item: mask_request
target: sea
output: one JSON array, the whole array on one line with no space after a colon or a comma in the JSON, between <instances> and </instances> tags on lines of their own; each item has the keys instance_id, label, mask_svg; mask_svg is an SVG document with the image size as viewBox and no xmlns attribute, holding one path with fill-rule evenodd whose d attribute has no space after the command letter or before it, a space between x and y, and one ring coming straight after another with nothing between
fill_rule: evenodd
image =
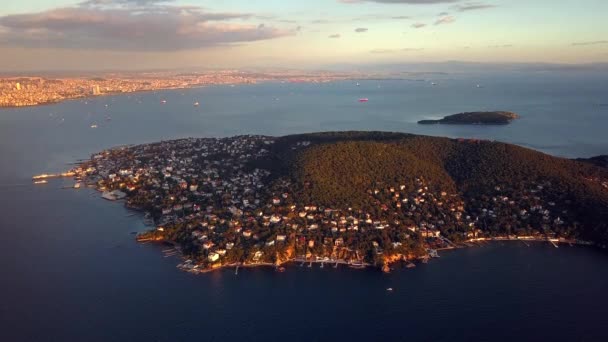
<instances>
[{"instance_id":1,"label":"sea","mask_svg":"<svg viewBox=\"0 0 608 342\"><path fill-rule=\"evenodd\" d=\"M269 83L136 93L68 101L52 105L0 110L0 331L0 341L458 341L608 341L608 252L596 248L542 243L500 242L440 253L440 258L412 269L400 269L386 275L376 270L292 265L282 274L266 268L227 270L196 276L176 269L179 260L162 254L163 246L135 243L134 234L146 229L139 214L127 210L121 203L103 201L94 189L63 189L75 182L58 178L45 185L32 185L32 175L64 171L94 153L110 147L189 137L221 137L245 134L281 135L319 131L360 130L395 131L437 136L489 139L517 144L557 156L571 158L608 154L608 74L572 71L429 75L416 79L347 81L327 83ZM477 110L503 110L517 112L522 118L507 126L477 126L417 125L418 120Z\"/></svg>"}]
</instances>

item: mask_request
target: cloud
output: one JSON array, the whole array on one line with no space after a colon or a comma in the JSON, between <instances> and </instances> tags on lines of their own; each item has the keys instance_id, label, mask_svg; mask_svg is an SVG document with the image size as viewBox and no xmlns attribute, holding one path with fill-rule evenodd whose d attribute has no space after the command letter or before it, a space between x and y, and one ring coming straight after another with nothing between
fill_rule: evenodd
<instances>
[{"instance_id":1,"label":"cloud","mask_svg":"<svg viewBox=\"0 0 608 342\"><path fill-rule=\"evenodd\" d=\"M370 50L370 53L377 54L390 54L402 52L410 52L421 51L425 49L423 48L404 48L402 49L378 49Z\"/></svg>"},{"instance_id":2,"label":"cloud","mask_svg":"<svg viewBox=\"0 0 608 342\"><path fill-rule=\"evenodd\" d=\"M370 50L370 53L377 54L386 54L395 53L399 51L400 50L390 49L373 49L375 50Z\"/></svg>"},{"instance_id":3,"label":"cloud","mask_svg":"<svg viewBox=\"0 0 608 342\"><path fill-rule=\"evenodd\" d=\"M495 5L487 4L476 2L469 2L463 4L457 5L453 7L456 11L462 12L476 10L488 9L498 7Z\"/></svg>"},{"instance_id":4,"label":"cloud","mask_svg":"<svg viewBox=\"0 0 608 342\"><path fill-rule=\"evenodd\" d=\"M435 21L434 25L438 25L449 24L455 22L456 19L452 16L444 16Z\"/></svg>"},{"instance_id":5,"label":"cloud","mask_svg":"<svg viewBox=\"0 0 608 342\"><path fill-rule=\"evenodd\" d=\"M243 22L256 18L250 13L218 13L208 12L197 6L176 6L164 4L171 1L147 0L89 0L76 6L54 9L36 13L0 16L0 44L5 46L128 51L170 51L205 48L219 45L248 42L271 39L295 34L294 30L283 30L261 24L248 24Z\"/></svg>"},{"instance_id":6,"label":"cloud","mask_svg":"<svg viewBox=\"0 0 608 342\"><path fill-rule=\"evenodd\" d=\"M422 28L426 26L426 24L417 22L417 23L412 24L411 27L417 29Z\"/></svg>"},{"instance_id":7,"label":"cloud","mask_svg":"<svg viewBox=\"0 0 608 342\"><path fill-rule=\"evenodd\" d=\"M434 4L449 3L453 3L461 0L337 0L341 3L354 4L368 2L372 2L386 4Z\"/></svg>"},{"instance_id":8,"label":"cloud","mask_svg":"<svg viewBox=\"0 0 608 342\"><path fill-rule=\"evenodd\" d=\"M598 41L594 41L580 42L575 42L570 45L574 46L582 46L599 45L608 44L608 40L602 40Z\"/></svg>"},{"instance_id":9,"label":"cloud","mask_svg":"<svg viewBox=\"0 0 608 342\"><path fill-rule=\"evenodd\" d=\"M328 38L336 39L341 38L341 35L339 34L331 34L333 35L329 35Z\"/></svg>"},{"instance_id":10,"label":"cloud","mask_svg":"<svg viewBox=\"0 0 608 342\"><path fill-rule=\"evenodd\" d=\"M356 28L354 31L357 33L363 33L368 32L368 28Z\"/></svg>"}]
</instances>

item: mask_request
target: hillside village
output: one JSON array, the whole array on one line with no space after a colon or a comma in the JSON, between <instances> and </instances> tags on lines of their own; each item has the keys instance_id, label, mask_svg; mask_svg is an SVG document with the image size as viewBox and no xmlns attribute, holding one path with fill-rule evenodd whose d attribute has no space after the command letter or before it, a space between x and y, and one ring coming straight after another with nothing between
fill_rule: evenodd
<instances>
[{"instance_id":1,"label":"hillside village","mask_svg":"<svg viewBox=\"0 0 608 342\"><path fill-rule=\"evenodd\" d=\"M301 184L288 174L273 174L272 168L261 168L262 163L271 159L278 138L262 136L238 136L229 138L184 139L143 145L114 148L97 154L74 171L81 180L96 187L108 199L114 200L124 198L128 207L145 212L147 222L155 227L148 232L138 235L138 241L161 241L174 243L188 260L181 267L194 273L229 265L280 265L291 260L311 266L313 262L335 265L344 264L356 267L375 265L387 271L393 262L413 260L437 255L437 250L461 246L488 238L552 239L556 241L574 238L577 223L567 208L569 199L556 197L551 190L552 184L532 182L514 187L507 184L496 184L492 192L478 196L465 197L453 189L442 189L418 174L402 182L378 182L363 190L369 205L356 207L330 206L317 203L302 203L298 195L307 184ZM287 148L295 154L315 144L308 140L293 141Z\"/></svg>"}]
</instances>

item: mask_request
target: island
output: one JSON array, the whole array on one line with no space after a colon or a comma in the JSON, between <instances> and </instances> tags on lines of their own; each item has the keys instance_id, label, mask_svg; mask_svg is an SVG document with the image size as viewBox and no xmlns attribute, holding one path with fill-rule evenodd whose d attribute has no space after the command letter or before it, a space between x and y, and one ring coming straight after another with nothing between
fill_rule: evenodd
<instances>
[{"instance_id":1,"label":"island","mask_svg":"<svg viewBox=\"0 0 608 342\"><path fill-rule=\"evenodd\" d=\"M177 266L195 274L227 267L238 267L271 266L283 271L282 265L290 262L307 268L317 263L321 267L376 267L386 272L398 266L411 267L437 256L440 250L466 246L488 240L547 241L551 243L592 244L605 247L608 241L608 170L585 162L555 157L515 145L490 141L433 137L387 132L328 132L277 137L250 135L221 138L192 138L113 148L95 154L64 175L76 176L78 183L97 188L108 200L123 200L128 208L140 211L150 230L136 235L139 242L168 244L167 255L182 255L183 261Z\"/></svg>"},{"instance_id":2,"label":"island","mask_svg":"<svg viewBox=\"0 0 608 342\"><path fill-rule=\"evenodd\" d=\"M420 124L443 124L466 125L503 125L511 123L512 120L520 118L518 117L520 116L512 112L502 111L489 111L485 112L468 112L450 115L438 120L422 120L417 122Z\"/></svg>"}]
</instances>

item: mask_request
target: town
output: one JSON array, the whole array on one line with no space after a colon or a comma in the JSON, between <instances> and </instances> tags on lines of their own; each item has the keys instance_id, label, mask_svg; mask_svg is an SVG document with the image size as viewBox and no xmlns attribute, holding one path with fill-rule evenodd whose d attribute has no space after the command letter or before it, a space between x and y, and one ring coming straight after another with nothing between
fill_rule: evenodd
<instances>
[{"instance_id":1,"label":"town","mask_svg":"<svg viewBox=\"0 0 608 342\"><path fill-rule=\"evenodd\" d=\"M422 174L404 182L371 184L364 192L369 206L347 207L332 207L313 202L302 202L299 198L301 184L289 176L272 174L271 167L263 167L273 156L274 145L287 143L272 137L251 135L226 138L193 138L109 149L100 153L67 174L77 176L77 188L83 183L96 187L107 200L125 199L127 207L145 212L145 221L154 228L137 236L139 242L163 242L173 244L166 253L183 255L185 262L178 266L192 272L197 273L228 266L282 265L288 261L311 267L314 263L336 267L341 264L356 268L375 265L388 272L393 264L401 261L407 267L415 267L414 261L426 262L432 257L438 257L438 251L465 246L491 239L535 240L574 243L574 233L570 227L576 224L568 211L553 201L550 183L531 183L516 189L497 185L492 193L464 200L462 195L452 189L440 189L426 181ZM286 147L295 154L314 145L311 141L300 140Z\"/></svg>"},{"instance_id":2,"label":"town","mask_svg":"<svg viewBox=\"0 0 608 342\"><path fill-rule=\"evenodd\" d=\"M61 102L65 100L124 93L196 87L212 85L227 85L250 84L268 81L322 83L349 79L370 77L365 75L327 72L310 72L292 71L270 72L247 72L235 70L225 70L191 73L157 72L122 73L109 73L96 75L64 78L18 76L14 77L0 77L0 107L16 107L31 106Z\"/></svg>"}]
</instances>

